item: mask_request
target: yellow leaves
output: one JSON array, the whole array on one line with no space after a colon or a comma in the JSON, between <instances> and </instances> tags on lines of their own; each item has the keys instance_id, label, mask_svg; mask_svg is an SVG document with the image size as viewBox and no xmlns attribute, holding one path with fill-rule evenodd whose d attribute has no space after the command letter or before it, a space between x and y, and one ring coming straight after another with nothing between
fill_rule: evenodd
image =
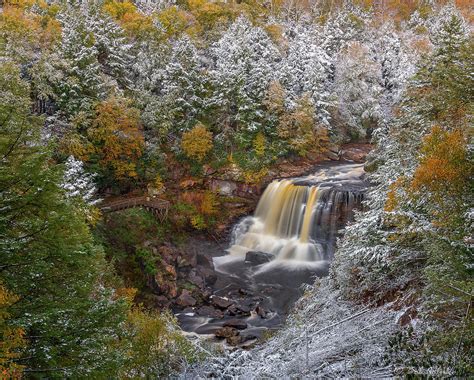
<instances>
[{"instance_id":1,"label":"yellow leaves","mask_svg":"<svg viewBox=\"0 0 474 380\"><path fill-rule=\"evenodd\" d=\"M189 28L193 25L194 21L193 17L188 13L182 10L175 6L172 6L160 12L157 17L161 24L165 28L167 37L174 37L178 36L183 33Z\"/></svg>"},{"instance_id":2,"label":"yellow leaves","mask_svg":"<svg viewBox=\"0 0 474 380\"><path fill-rule=\"evenodd\" d=\"M421 151L422 156L420 164L415 172L412 184L412 190L419 191L424 188L433 192L439 192L448 189L452 191L459 191L463 184L467 181L472 170L467 160L467 148L465 139L461 130L455 130L451 132L444 130L438 126L435 126L429 135L425 137Z\"/></svg>"},{"instance_id":3,"label":"yellow leaves","mask_svg":"<svg viewBox=\"0 0 474 380\"><path fill-rule=\"evenodd\" d=\"M23 366L17 364L13 361L21 356L20 355L19 351L26 345L25 334L22 328L13 328L7 325L9 316L7 309L9 306L18 301L18 297L12 294L0 284L0 379L20 379L21 377Z\"/></svg>"},{"instance_id":4,"label":"yellow leaves","mask_svg":"<svg viewBox=\"0 0 474 380\"><path fill-rule=\"evenodd\" d=\"M206 191L203 196L201 201L200 208L200 212L205 215L209 216L216 215L218 212L219 203L215 194L209 191Z\"/></svg>"},{"instance_id":5,"label":"yellow leaves","mask_svg":"<svg viewBox=\"0 0 474 380\"><path fill-rule=\"evenodd\" d=\"M387 212L391 212L393 211L399 206L400 200L398 193L399 190L403 189L403 187L406 183L406 179L404 176L400 177L393 183L389 186L389 190L387 194L387 199L385 204L384 209Z\"/></svg>"},{"instance_id":6,"label":"yellow leaves","mask_svg":"<svg viewBox=\"0 0 474 380\"><path fill-rule=\"evenodd\" d=\"M263 157L265 152L266 140L264 135L262 134L264 133L259 132L256 136L253 142L253 146L257 157Z\"/></svg>"},{"instance_id":7,"label":"yellow leaves","mask_svg":"<svg viewBox=\"0 0 474 380\"><path fill-rule=\"evenodd\" d=\"M152 195L156 194L157 195L163 192L165 188L165 186L162 177L159 175L157 175L152 183L150 183L150 190L155 194L150 194Z\"/></svg>"},{"instance_id":8,"label":"yellow leaves","mask_svg":"<svg viewBox=\"0 0 474 380\"><path fill-rule=\"evenodd\" d=\"M88 161L90 154L94 152L94 148L87 139L76 133L70 133L64 137L61 142L62 148L61 150L67 155L72 155L78 159L82 161Z\"/></svg>"},{"instance_id":9,"label":"yellow leaves","mask_svg":"<svg viewBox=\"0 0 474 380\"><path fill-rule=\"evenodd\" d=\"M125 1L119 1L113 0L108 2L103 6L104 11L111 15L111 17L118 21L125 30L137 38L142 34L148 34L154 31L153 21L152 17L140 13L133 2L127 0Z\"/></svg>"},{"instance_id":10,"label":"yellow leaves","mask_svg":"<svg viewBox=\"0 0 474 380\"><path fill-rule=\"evenodd\" d=\"M177 324L175 318L169 313L159 313L145 310L143 307L135 306L129 311L125 326L127 349L124 353L125 363L118 378L125 379L147 378L156 377L159 373L165 377L171 370L179 365L179 360L193 360L191 346L177 328Z\"/></svg>"},{"instance_id":11,"label":"yellow leaves","mask_svg":"<svg viewBox=\"0 0 474 380\"><path fill-rule=\"evenodd\" d=\"M141 157L144 146L144 138L139 120L139 112L137 109L130 107L129 101L123 98L111 98L98 104L96 108L96 116L88 132L89 136L95 147L95 152L100 158L99 162L102 166L112 168L115 174L116 178L121 179L128 177L136 177L136 161Z\"/></svg>"},{"instance_id":12,"label":"yellow leaves","mask_svg":"<svg viewBox=\"0 0 474 380\"><path fill-rule=\"evenodd\" d=\"M61 27L59 22L54 19L56 12L56 5L47 6L49 5L43 2L15 0L6 2L4 6L3 11L0 15L0 41L6 43L6 45L11 44L11 48L20 52L19 56L23 56L26 52L30 52L40 47L40 45L44 47L50 47L55 42L59 40L61 35ZM46 11L42 16L32 13L29 10L34 3ZM15 59L19 59L19 57L14 57Z\"/></svg>"},{"instance_id":13,"label":"yellow leaves","mask_svg":"<svg viewBox=\"0 0 474 380\"><path fill-rule=\"evenodd\" d=\"M327 128L317 125L314 119L314 108L309 98L306 94L299 101L296 108L291 112L284 114L280 119L280 123L277 129L278 135L283 139L287 140L292 149L297 152L300 156L306 156L310 153L319 153L323 151L325 145L328 141Z\"/></svg>"},{"instance_id":14,"label":"yellow leaves","mask_svg":"<svg viewBox=\"0 0 474 380\"><path fill-rule=\"evenodd\" d=\"M124 299L130 306L132 305L138 291L138 289L134 288L129 288L123 287L115 290L115 294L114 295L116 299Z\"/></svg>"},{"instance_id":15,"label":"yellow leaves","mask_svg":"<svg viewBox=\"0 0 474 380\"><path fill-rule=\"evenodd\" d=\"M267 33L273 42L279 46L283 46L286 41L283 34L283 28L281 25L277 24L272 24L268 25L264 25L266 26L264 28Z\"/></svg>"},{"instance_id":16,"label":"yellow leaves","mask_svg":"<svg viewBox=\"0 0 474 380\"><path fill-rule=\"evenodd\" d=\"M190 158L195 159L200 162L205 158L205 156L213 149L212 133L206 129L206 127L202 124L198 123L193 129L187 132L183 133L182 139L181 146L186 155Z\"/></svg>"},{"instance_id":17,"label":"yellow leaves","mask_svg":"<svg viewBox=\"0 0 474 380\"><path fill-rule=\"evenodd\" d=\"M242 174L244 182L251 185L261 183L268 173L268 169L266 168L262 168L262 169L254 171L244 171Z\"/></svg>"},{"instance_id":18,"label":"yellow leaves","mask_svg":"<svg viewBox=\"0 0 474 380\"><path fill-rule=\"evenodd\" d=\"M204 0L188 0L188 8L190 12L194 17L199 24L195 26L198 27L200 32L212 30L214 28L219 24L223 25L231 18L232 14L231 9L223 3L216 2Z\"/></svg>"}]
</instances>

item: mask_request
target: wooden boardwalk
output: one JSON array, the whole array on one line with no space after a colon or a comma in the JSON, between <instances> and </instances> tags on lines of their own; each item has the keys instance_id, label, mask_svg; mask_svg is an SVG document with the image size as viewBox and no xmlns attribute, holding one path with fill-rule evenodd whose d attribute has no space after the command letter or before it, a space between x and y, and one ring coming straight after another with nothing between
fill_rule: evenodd
<instances>
[{"instance_id":1,"label":"wooden boardwalk","mask_svg":"<svg viewBox=\"0 0 474 380\"><path fill-rule=\"evenodd\" d=\"M151 212L158 218L162 221L168 216L168 211L171 205L170 202L165 200L148 196L137 196L133 197L129 197L125 198L115 199L108 201L106 200L100 204L100 208L102 212L106 213L118 211L130 208L141 207Z\"/></svg>"}]
</instances>

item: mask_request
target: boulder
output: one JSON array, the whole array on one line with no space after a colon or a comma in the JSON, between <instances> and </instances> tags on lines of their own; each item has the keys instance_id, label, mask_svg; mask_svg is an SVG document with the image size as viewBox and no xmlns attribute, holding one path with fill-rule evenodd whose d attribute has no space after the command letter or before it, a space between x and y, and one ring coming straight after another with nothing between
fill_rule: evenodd
<instances>
[{"instance_id":1,"label":"boulder","mask_svg":"<svg viewBox=\"0 0 474 380\"><path fill-rule=\"evenodd\" d=\"M339 161L340 159L340 158L339 154L334 152L329 151L325 153L325 155L329 160L334 161Z\"/></svg>"},{"instance_id":2,"label":"boulder","mask_svg":"<svg viewBox=\"0 0 474 380\"><path fill-rule=\"evenodd\" d=\"M224 317L224 313L222 311L211 306L202 306L197 310L197 314L200 316L205 316L207 317L220 319Z\"/></svg>"},{"instance_id":3,"label":"boulder","mask_svg":"<svg viewBox=\"0 0 474 380\"><path fill-rule=\"evenodd\" d=\"M247 328L248 325L247 324L244 320L236 319L232 319L225 322L223 326L226 327L231 327L239 330L243 330Z\"/></svg>"},{"instance_id":4,"label":"boulder","mask_svg":"<svg viewBox=\"0 0 474 380\"><path fill-rule=\"evenodd\" d=\"M182 307L187 307L196 305L197 301L196 300L191 294L188 290L183 290L181 294L176 301L176 304Z\"/></svg>"},{"instance_id":5,"label":"boulder","mask_svg":"<svg viewBox=\"0 0 474 380\"><path fill-rule=\"evenodd\" d=\"M237 185L235 182L217 179L212 179L210 183L210 189L214 192L216 192L224 196L230 196L234 194L234 193L237 189Z\"/></svg>"},{"instance_id":6,"label":"boulder","mask_svg":"<svg viewBox=\"0 0 474 380\"><path fill-rule=\"evenodd\" d=\"M259 265L270 262L274 259L275 259L275 255L268 253L256 251L251 251L246 253L245 259L245 263L251 265Z\"/></svg>"},{"instance_id":7,"label":"boulder","mask_svg":"<svg viewBox=\"0 0 474 380\"><path fill-rule=\"evenodd\" d=\"M228 338L239 335L239 331L237 329L230 327L223 327L215 331L214 335L219 338Z\"/></svg>"},{"instance_id":8,"label":"boulder","mask_svg":"<svg viewBox=\"0 0 474 380\"><path fill-rule=\"evenodd\" d=\"M196 269L193 269L189 272L188 277L189 282L197 286L198 288L203 289L204 287L204 279L199 273L198 274Z\"/></svg>"},{"instance_id":9,"label":"boulder","mask_svg":"<svg viewBox=\"0 0 474 380\"><path fill-rule=\"evenodd\" d=\"M255 310L256 314L262 318L265 318L267 314L266 310L264 310L260 305L258 306L257 306Z\"/></svg>"},{"instance_id":10,"label":"boulder","mask_svg":"<svg viewBox=\"0 0 474 380\"><path fill-rule=\"evenodd\" d=\"M250 315L251 308L250 303L251 302L242 302L244 303L240 303L236 304L236 308L241 314Z\"/></svg>"},{"instance_id":11,"label":"boulder","mask_svg":"<svg viewBox=\"0 0 474 380\"><path fill-rule=\"evenodd\" d=\"M198 273L204 278L206 285L210 286L214 285L217 280L217 276L214 270L210 268L206 268L198 267Z\"/></svg>"},{"instance_id":12,"label":"boulder","mask_svg":"<svg viewBox=\"0 0 474 380\"><path fill-rule=\"evenodd\" d=\"M225 309L232 305L233 303L232 301L226 298L217 296L211 296L211 302L213 305L222 309Z\"/></svg>"},{"instance_id":13,"label":"boulder","mask_svg":"<svg viewBox=\"0 0 474 380\"><path fill-rule=\"evenodd\" d=\"M197 253L196 256L196 265L202 266L208 268L214 268L213 262L211 257L203 253Z\"/></svg>"},{"instance_id":14,"label":"boulder","mask_svg":"<svg viewBox=\"0 0 474 380\"><path fill-rule=\"evenodd\" d=\"M226 338L226 342L230 345L235 346L241 343L241 337L238 335L234 336L233 336Z\"/></svg>"}]
</instances>

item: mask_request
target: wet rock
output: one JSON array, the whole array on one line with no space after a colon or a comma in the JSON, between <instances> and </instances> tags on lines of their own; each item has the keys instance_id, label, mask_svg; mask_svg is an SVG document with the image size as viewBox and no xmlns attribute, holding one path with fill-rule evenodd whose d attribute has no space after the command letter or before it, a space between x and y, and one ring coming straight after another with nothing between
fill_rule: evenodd
<instances>
[{"instance_id":1,"label":"wet rock","mask_svg":"<svg viewBox=\"0 0 474 380\"><path fill-rule=\"evenodd\" d=\"M226 338L226 342L230 345L235 346L241 343L241 337L238 335L234 336L233 336Z\"/></svg>"},{"instance_id":2,"label":"wet rock","mask_svg":"<svg viewBox=\"0 0 474 380\"><path fill-rule=\"evenodd\" d=\"M196 269L194 269L190 271L188 277L189 282L195 285L201 289L204 288L205 282L204 283L204 278L198 274Z\"/></svg>"},{"instance_id":3,"label":"wet rock","mask_svg":"<svg viewBox=\"0 0 474 380\"><path fill-rule=\"evenodd\" d=\"M222 311L211 306L202 306L197 310L197 314L200 316L205 316L207 317L220 319L224 317L224 313Z\"/></svg>"},{"instance_id":4,"label":"wet rock","mask_svg":"<svg viewBox=\"0 0 474 380\"><path fill-rule=\"evenodd\" d=\"M246 341L241 344L240 343L240 348L247 350L249 350L255 347L256 347L257 341L258 340L249 340L247 341Z\"/></svg>"},{"instance_id":5,"label":"wet rock","mask_svg":"<svg viewBox=\"0 0 474 380\"><path fill-rule=\"evenodd\" d=\"M251 251L246 253L245 262L246 264L255 265L259 265L270 262L271 261L275 258L275 255L268 253L256 251Z\"/></svg>"},{"instance_id":6,"label":"wet rock","mask_svg":"<svg viewBox=\"0 0 474 380\"><path fill-rule=\"evenodd\" d=\"M244 342L257 339L259 338L256 333L251 332L247 332L247 334L244 330L240 335L241 339L239 340L242 342Z\"/></svg>"},{"instance_id":7,"label":"wet rock","mask_svg":"<svg viewBox=\"0 0 474 380\"><path fill-rule=\"evenodd\" d=\"M267 313L266 309L265 311L260 305L256 307L255 312L258 313L256 314L262 318L266 318Z\"/></svg>"},{"instance_id":8,"label":"wet rock","mask_svg":"<svg viewBox=\"0 0 474 380\"><path fill-rule=\"evenodd\" d=\"M329 151L325 153L325 155L329 160L334 161L339 161L340 159L340 158L339 154L331 151Z\"/></svg>"},{"instance_id":9,"label":"wet rock","mask_svg":"<svg viewBox=\"0 0 474 380\"><path fill-rule=\"evenodd\" d=\"M223 327L215 331L214 335L219 338L228 338L232 337L237 336L239 335L239 331L237 329L230 327Z\"/></svg>"},{"instance_id":10,"label":"wet rock","mask_svg":"<svg viewBox=\"0 0 474 380\"><path fill-rule=\"evenodd\" d=\"M223 326L226 327L231 327L237 329L242 330L246 329L248 325L247 324L244 320L236 319L233 319L226 321Z\"/></svg>"},{"instance_id":11,"label":"wet rock","mask_svg":"<svg viewBox=\"0 0 474 380\"><path fill-rule=\"evenodd\" d=\"M228 307L226 311L226 314L230 316L234 316L240 313L239 312L239 311L235 305L232 305Z\"/></svg>"},{"instance_id":12,"label":"wet rock","mask_svg":"<svg viewBox=\"0 0 474 380\"><path fill-rule=\"evenodd\" d=\"M191 294L188 290L183 290L181 294L176 301L176 304L182 307L187 307L196 305L197 301L196 300Z\"/></svg>"},{"instance_id":13,"label":"wet rock","mask_svg":"<svg viewBox=\"0 0 474 380\"><path fill-rule=\"evenodd\" d=\"M235 182L223 180L216 179L212 179L210 183L210 186L211 190L225 196L231 196L237 189L237 185Z\"/></svg>"},{"instance_id":14,"label":"wet rock","mask_svg":"<svg viewBox=\"0 0 474 380\"><path fill-rule=\"evenodd\" d=\"M236 308L241 314L250 315L251 307L248 303L242 303L236 304Z\"/></svg>"},{"instance_id":15,"label":"wet rock","mask_svg":"<svg viewBox=\"0 0 474 380\"><path fill-rule=\"evenodd\" d=\"M343 147L342 154L342 159L347 161L351 161L355 162L362 163L366 160L368 154L373 147L369 144L349 144Z\"/></svg>"},{"instance_id":16,"label":"wet rock","mask_svg":"<svg viewBox=\"0 0 474 380\"><path fill-rule=\"evenodd\" d=\"M210 286L214 285L217 280L217 276L214 270L210 268L198 268L198 271L200 275L204 278L206 285Z\"/></svg>"},{"instance_id":17,"label":"wet rock","mask_svg":"<svg viewBox=\"0 0 474 380\"><path fill-rule=\"evenodd\" d=\"M207 255L203 253L197 253L196 256L196 264L207 268L214 268L212 258Z\"/></svg>"},{"instance_id":18,"label":"wet rock","mask_svg":"<svg viewBox=\"0 0 474 380\"><path fill-rule=\"evenodd\" d=\"M217 296L211 296L211 302L213 305L222 309L226 309L227 308L233 304L233 301L230 300L226 298Z\"/></svg>"}]
</instances>

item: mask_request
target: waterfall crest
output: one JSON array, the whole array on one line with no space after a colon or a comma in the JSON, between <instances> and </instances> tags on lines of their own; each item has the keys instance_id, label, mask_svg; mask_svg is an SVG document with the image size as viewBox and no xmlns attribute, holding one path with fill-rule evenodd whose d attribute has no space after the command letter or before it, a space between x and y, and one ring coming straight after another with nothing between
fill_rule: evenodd
<instances>
[{"instance_id":1,"label":"waterfall crest","mask_svg":"<svg viewBox=\"0 0 474 380\"><path fill-rule=\"evenodd\" d=\"M328 261L332 259L339 230L352 218L354 209L361 207L365 187L361 185L362 181L357 177L353 178L354 172L360 177L360 165L345 165L350 168L332 176L325 176L279 180L272 182L263 193L253 217L246 218L238 224L234 230L233 243L228 250L231 256L244 257L248 251L258 251L273 254L277 260L287 260L307 262Z\"/></svg>"}]
</instances>

